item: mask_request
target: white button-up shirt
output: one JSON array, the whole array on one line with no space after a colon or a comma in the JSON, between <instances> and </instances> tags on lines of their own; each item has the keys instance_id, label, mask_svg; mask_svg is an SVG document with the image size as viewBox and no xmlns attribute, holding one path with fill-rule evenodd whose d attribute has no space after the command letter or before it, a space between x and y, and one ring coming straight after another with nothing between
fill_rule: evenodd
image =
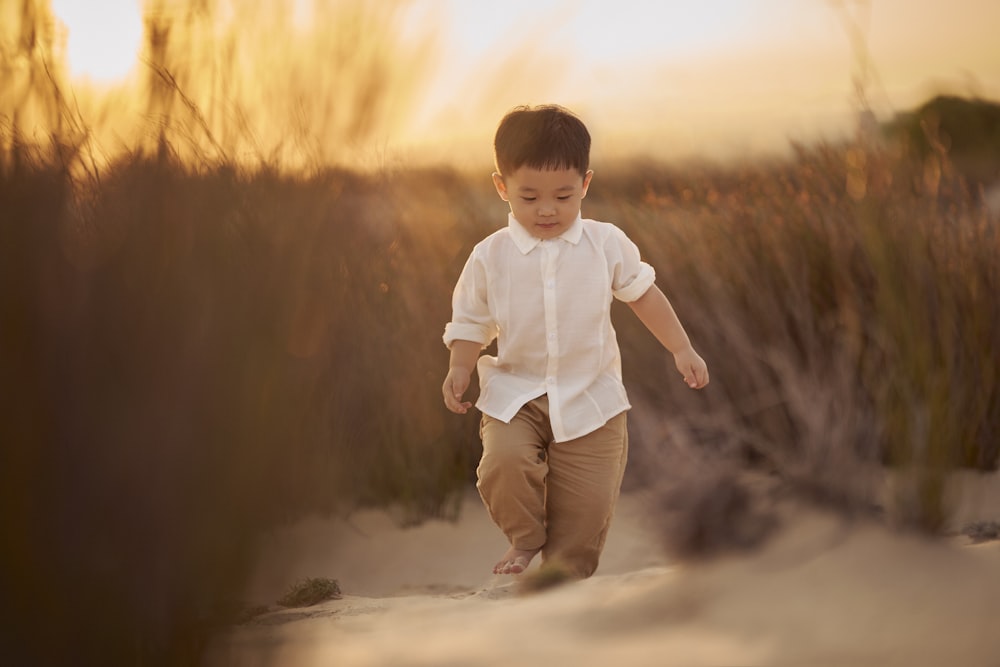
<instances>
[{"instance_id":1,"label":"white button-up shirt","mask_svg":"<svg viewBox=\"0 0 1000 667\"><path fill-rule=\"evenodd\" d=\"M486 347L497 337L497 356L482 355L477 363L481 392L475 407L490 416L508 423L526 402L548 393L551 425L556 442L571 440L600 428L608 419L630 408L622 380L620 354L610 315L611 297L627 302L640 298L655 282L654 268L642 261L636 245L615 225L579 218L560 236L546 241L533 236L510 214L507 226L476 244L459 278L453 297L453 317L445 327L444 342L450 348L454 340L468 340Z\"/></svg>"}]
</instances>

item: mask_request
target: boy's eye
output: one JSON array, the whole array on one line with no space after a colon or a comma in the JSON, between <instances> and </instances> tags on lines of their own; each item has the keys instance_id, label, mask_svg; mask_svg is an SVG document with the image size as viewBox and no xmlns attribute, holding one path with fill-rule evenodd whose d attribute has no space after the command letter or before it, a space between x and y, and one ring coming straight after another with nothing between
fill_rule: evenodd
<instances>
[{"instance_id":1,"label":"boy's eye","mask_svg":"<svg viewBox=\"0 0 1000 667\"><path fill-rule=\"evenodd\" d=\"M534 197L521 196L522 200L526 202L530 202L535 201L536 198Z\"/></svg>"},{"instance_id":2,"label":"boy's eye","mask_svg":"<svg viewBox=\"0 0 1000 667\"><path fill-rule=\"evenodd\" d=\"M571 195L563 195L556 198L562 201L566 201L570 199L571 197Z\"/></svg>"}]
</instances>

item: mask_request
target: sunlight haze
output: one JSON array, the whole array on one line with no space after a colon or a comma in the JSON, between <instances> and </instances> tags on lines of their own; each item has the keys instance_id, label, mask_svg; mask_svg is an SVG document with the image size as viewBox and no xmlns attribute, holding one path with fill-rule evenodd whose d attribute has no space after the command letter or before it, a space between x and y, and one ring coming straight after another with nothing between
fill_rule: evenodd
<instances>
[{"instance_id":1,"label":"sunlight haze","mask_svg":"<svg viewBox=\"0 0 1000 667\"><path fill-rule=\"evenodd\" d=\"M946 4L928 0L873 0L869 2L821 0L706 0L702 2L623 0L613 6L597 0L509 0L501 5L455 0L419 0L403 4L413 33L432 35L427 73L405 120L381 131L378 145L401 156L459 161L471 159L467 147L488 142L497 118L514 104L559 102L588 118L595 131L595 155L618 155L645 152L667 156L720 155L781 149L789 140L841 135L851 129L858 102L853 82L859 72L857 44L868 45L870 69L864 71L867 101L881 118L914 106L939 91L1000 98L1000 50L995 48L994 26L1000 25L1000 3L983 0L960 0ZM139 0L103 0L85 5L71 0L53 0L53 10L67 27L69 71L77 79L105 85L119 83L135 71L142 29ZM288 11L297 24L310 22L306 2L288 0ZM852 46L849 29L864 37Z\"/></svg>"},{"instance_id":2,"label":"sunlight haze","mask_svg":"<svg viewBox=\"0 0 1000 667\"><path fill-rule=\"evenodd\" d=\"M84 3L79 0L52 0L52 9L68 30L67 53L71 72L74 76L87 77L97 82L110 83L125 77L135 65L142 36L140 0L102 0L92 3Z\"/></svg>"}]
</instances>

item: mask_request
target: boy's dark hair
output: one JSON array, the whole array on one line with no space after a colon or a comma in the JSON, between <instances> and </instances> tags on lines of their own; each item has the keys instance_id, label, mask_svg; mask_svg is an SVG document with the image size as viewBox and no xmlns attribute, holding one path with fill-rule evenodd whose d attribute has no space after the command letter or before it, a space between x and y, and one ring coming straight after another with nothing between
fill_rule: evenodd
<instances>
[{"instance_id":1,"label":"boy's dark hair","mask_svg":"<svg viewBox=\"0 0 1000 667\"><path fill-rule=\"evenodd\" d=\"M576 169L583 176L589 168L590 135L584 123L570 111L558 105L518 106L507 113L500 122L494 140L494 152L497 171L502 175L508 174L523 166L538 169Z\"/></svg>"}]
</instances>

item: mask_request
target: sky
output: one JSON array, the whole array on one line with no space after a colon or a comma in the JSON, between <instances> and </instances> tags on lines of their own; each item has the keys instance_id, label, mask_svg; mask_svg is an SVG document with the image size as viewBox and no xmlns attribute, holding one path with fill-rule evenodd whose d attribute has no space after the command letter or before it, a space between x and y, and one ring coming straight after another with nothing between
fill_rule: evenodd
<instances>
[{"instance_id":1,"label":"sky","mask_svg":"<svg viewBox=\"0 0 1000 667\"><path fill-rule=\"evenodd\" d=\"M517 103L559 102L573 108L608 139L603 145L595 138L595 152L637 152L656 142L678 155L755 151L792 140L845 132L859 104L852 78L866 72L865 100L882 117L915 106L937 92L979 95L1000 100L1000 48L995 47L1000 5L996 0L633 0L506 0L502 3L461 0L415 0L412 4L434 23L439 36L434 72L427 85L426 103L414 113L413 132L442 148L489 137L500 114ZM68 30L68 59L73 76L111 84L134 72L141 33L140 0L52 0L53 9ZM288 0L290 12L300 11L307 0ZM869 70L859 68L857 55L868 53Z\"/></svg>"}]
</instances>

